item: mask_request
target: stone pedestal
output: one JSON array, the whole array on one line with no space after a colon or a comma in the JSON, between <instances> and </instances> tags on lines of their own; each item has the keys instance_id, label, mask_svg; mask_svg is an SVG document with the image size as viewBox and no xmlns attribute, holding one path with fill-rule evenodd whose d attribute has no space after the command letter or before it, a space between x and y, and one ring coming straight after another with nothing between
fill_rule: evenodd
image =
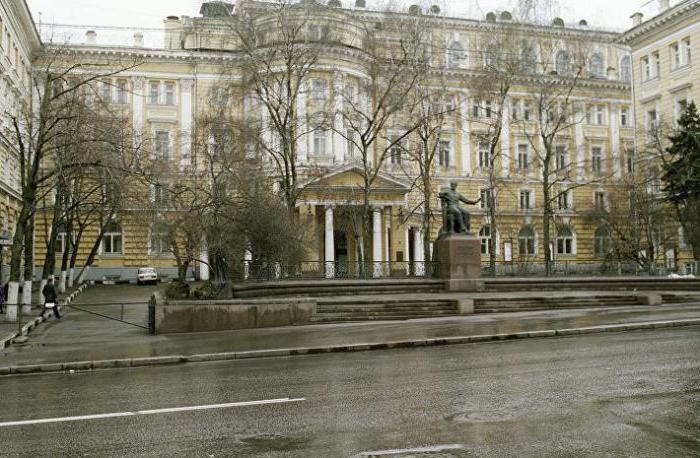
<instances>
[{"instance_id":1,"label":"stone pedestal","mask_svg":"<svg viewBox=\"0 0 700 458\"><path fill-rule=\"evenodd\" d=\"M470 292L483 291L484 287L481 277L481 241L476 237L469 234L454 234L435 242L435 259L439 264L440 278L444 278L447 291L460 292Z\"/></svg>"}]
</instances>

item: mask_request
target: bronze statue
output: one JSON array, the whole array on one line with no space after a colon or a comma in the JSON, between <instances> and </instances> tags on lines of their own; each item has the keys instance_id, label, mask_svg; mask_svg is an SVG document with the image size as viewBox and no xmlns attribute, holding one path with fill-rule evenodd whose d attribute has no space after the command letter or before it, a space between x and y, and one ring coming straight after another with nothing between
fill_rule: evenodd
<instances>
[{"instance_id":1,"label":"bronze statue","mask_svg":"<svg viewBox=\"0 0 700 458\"><path fill-rule=\"evenodd\" d=\"M477 205L481 200L472 201L464 197L456 190L458 183L454 181L450 183L450 188L439 193L439 197L441 201L443 216L443 225L437 238L440 239L452 234L470 234L470 214L464 209L459 206L460 202L470 205Z\"/></svg>"}]
</instances>

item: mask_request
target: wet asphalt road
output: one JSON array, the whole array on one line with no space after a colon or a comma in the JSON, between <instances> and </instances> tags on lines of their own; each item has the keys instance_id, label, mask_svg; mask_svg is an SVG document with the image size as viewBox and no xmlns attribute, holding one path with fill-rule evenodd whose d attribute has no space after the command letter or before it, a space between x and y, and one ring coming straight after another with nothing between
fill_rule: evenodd
<instances>
[{"instance_id":1,"label":"wet asphalt road","mask_svg":"<svg viewBox=\"0 0 700 458\"><path fill-rule=\"evenodd\" d=\"M194 364L188 365L0 378L0 423L8 421L282 398L306 398L304 402L21 426L0 427L0 453L4 456L210 456L320 457L365 456L363 452L430 447L437 452L420 454L408 452L392 456L438 456L442 457L511 456L700 456L700 328L688 328L378 352Z\"/></svg>"}]
</instances>

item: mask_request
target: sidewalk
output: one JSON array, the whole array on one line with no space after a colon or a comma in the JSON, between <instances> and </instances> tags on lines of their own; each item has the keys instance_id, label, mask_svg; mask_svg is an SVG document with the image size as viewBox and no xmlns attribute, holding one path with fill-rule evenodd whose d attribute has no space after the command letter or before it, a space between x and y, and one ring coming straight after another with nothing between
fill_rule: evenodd
<instances>
[{"instance_id":1,"label":"sidewalk","mask_svg":"<svg viewBox=\"0 0 700 458\"><path fill-rule=\"evenodd\" d=\"M267 352L261 356L343 351L335 347L356 346L360 349L393 348L386 343L393 343L397 346L417 346L431 339L443 340L447 343L576 334L583 328L596 332L682 325L700 325L700 304L684 305L624 307L474 315L436 319L339 324L151 336L140 328L90 315L74 310L68 312L63 320L50 320L32 333L28 345L8 347L0 355L0 370L13 366L42 365L52 370L66 369L66 362L80 362L79 368L132 366L130 359L164 357L140 362L158 364L236 358L218 354L286 349L286 352ZM143 323L146 311L144 306L135 305L129 308L125 316L130 321ZM75 302L88 301L95 290L91 288ZM668 322L653 327L652 322ZM105 364L90 364L91 361L99 361ZM465 339L480 335L481 339ZM247 357L254 357L256 353L250 353ZM593 329L601 326L609 329Z\"/></svg>"}]
</instances>

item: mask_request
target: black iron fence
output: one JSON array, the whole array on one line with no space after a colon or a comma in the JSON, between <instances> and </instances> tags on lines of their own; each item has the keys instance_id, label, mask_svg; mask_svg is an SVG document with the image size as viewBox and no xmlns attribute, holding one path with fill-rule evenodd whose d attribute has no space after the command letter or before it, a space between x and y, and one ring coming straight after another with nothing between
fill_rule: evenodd
<instances>
[{"instance_id":1,"label":"black iron fence","mask_svg":"<svg viewBox=\"0 0 700 458\"><path fill-rule=\"evenodd\" d=\"M659 261L642 266L638 263L618 261L605 261L598 259L584 259L563 260L559 259L552 262L552 276L652 276L687 275L700 275L700 261L689 259L677 259L672 262L664 261ZM522 260L510 262L497 261L495 276L544 276L546 272L545 262L540 260L535 261ZM481 264L482 276L494 276L490 265L487 260Z\"/></svg>"},{"instance_id":2,"label":"black iron fence","mask_svg":"<svg viewBox=\"0 0 700 458\"><path fill-rule=\"evenodd\" d=\"M243 267L242 274L243 280L252 281L297 280L344 279L363 279L412 278L433 277L438 272L439 262L337 262L309 261L291 265L274 262L252 261L243 261Z\"/></svg>"}]
</instances>

